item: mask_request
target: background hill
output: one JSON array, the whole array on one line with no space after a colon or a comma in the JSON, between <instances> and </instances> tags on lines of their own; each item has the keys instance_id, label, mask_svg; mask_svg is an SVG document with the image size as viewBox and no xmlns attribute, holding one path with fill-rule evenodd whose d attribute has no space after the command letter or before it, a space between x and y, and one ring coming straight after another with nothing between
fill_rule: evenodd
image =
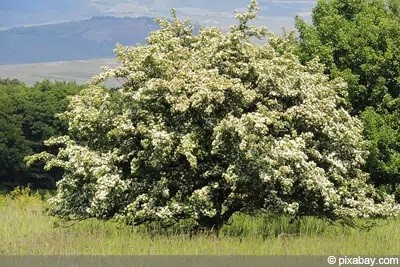
<instances>
[{"instance_id":1,"label":"background hill","mask_svg":"<svg viewBox=\"0 0 400 267\"><path fill-rule=\"evenodd\" d=\"M59 61L79 59L88 59L114 57L113 49L116 43L120 43L124 45L134 45L138 43L143 43L149 32L159 28L152 18L145 17L133 18L99 17L92 17L94 18L79 21L27 27L21 27L13 28L8 30L0 31L0 65L9 64L29 63Z\"/></svg>"},{"instance_id":2,"label":"background hill","mask_svg":"<svg viewBox=\"0 0 400 267\"><path fill-rule=\"evenodd\" d=\"M113 50L117 42L127 45L142 43L149 32L158 27L152 18L159 17L170 17L170 9L175 8L179 17L184 18L191 18L193 24L205 26L216 26L225 30L236 21L234 17L234 11L244 11L250 0L221 1L207 0L202 1L192 0L49 0L0 0L0 65L60 61L82 59L90 59L114 57ZM280 32L281 25L292 29L294 15L299 14L307 19L316 0L258 0L260 7L260 11L254 24L268 26L272 31Z\"/></svg>"},{"instance_id":3,"label":"background hill","mask_svg":"<svg viewBox=\"0 0 400 267\"><path fill-rule=\"evenodd\" d=\"M50 0L0 0L0 29L41 24L49 24L57 22L61 22L76 21L95 16L134 17L144 16L149 17L169 17L171 8L175 8L180 17L190 17L195 25L227 27L234 22L234 10L243 10L250 2L250 0L225 0L221 1L209 0L197 1L199 0ZM266 25L274 31L279 31L281 26L292 28L294 15L299 14L308 18L312 7L317 0L258 0L260 7L260 12L257 20L259 24Z\"/></svg>"}]
</instances>

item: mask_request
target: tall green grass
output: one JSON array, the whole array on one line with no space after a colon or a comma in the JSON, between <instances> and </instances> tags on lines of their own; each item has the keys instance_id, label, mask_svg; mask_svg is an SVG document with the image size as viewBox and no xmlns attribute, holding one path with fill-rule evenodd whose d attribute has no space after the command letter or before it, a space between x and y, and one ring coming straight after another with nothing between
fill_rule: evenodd
<instances>
[{"instance_id":1,"label":"tall green grass","mask_svg":"<svg viewBox=\"0 0 400 267\"><path fill-rule=\"evenodd\" d=\"M324 220L313 218L306 218L297 224L290 223L290 218L283 216L269 215L251 216L239 214L234 216L230 225L225 226L218 237L206 233L191 236L186 224L167 230L163 230L154 225L150 227L138 227L134 228L111 221L101 221L93 219L80 222L65 222L42 213L48 194L33 194L26 189L19 189L8 195L0 195L0 255L145 255L279 255L366 255L370 254L379 255L395 255L400 253L400 219L379 220L375 221L376 226L368 231L332 224Z\"/></svg>"}]
</instances>

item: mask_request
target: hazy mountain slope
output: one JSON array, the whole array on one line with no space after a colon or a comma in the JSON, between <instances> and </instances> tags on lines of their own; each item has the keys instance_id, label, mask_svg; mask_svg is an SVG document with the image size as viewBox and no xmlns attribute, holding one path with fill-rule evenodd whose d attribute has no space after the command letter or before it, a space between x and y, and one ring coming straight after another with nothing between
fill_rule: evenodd
<instances>
[{"instance_id":1,"label":"hazy mountain slope","mask_svg":"<svg viewBox=\"0 0 400 267\"><path fill-rule=\"evenodd\" d=\"M234 10L244 9L250 2L250 0L205 0L201 1L195 0L0 0L0 29L20 26L67 21L75 21L94 16L137 17L137 16L158 17L169 17L171 8L176 8L180 17L190 17L195 24L210 26L210 25L219 26L223 28L231 25L234 20ZM294 15L300 13L308 18L312 7L316 4L316 0L258 0L261 8L258 19L258 24L268 25L274 31L278 31L282 25L291 28L293 25L293 19Z\"/></svg>"},{"instance_id":2,"label":"hazy mountain slope","mask_svg":"<svg viewBox=\"0 0 400 267\"><path fill-rule=\"evenodd\" d=\"M117 42L129 45L144 42L149 32L157 28L156 23L148 17L169 17L171 8L176 8L179 18L191 17L193 24L205 26L216 26L225 29L230 25L237 22L234 18L234 10L243 10L250 0L215 1L211 0L198 1L194 0L50 0L0 0L0 29L24 25L29 25L0 31L0 65L9 64L45 62L68 60L114 57L113 50ZM289 28L293 27L293 19L295 14L301 14L309 17L310 11L316 0L258 0L261 10L257 19L254 24L268 27L279 34L282 25ZM97 18L81 20L91 16L97 16ZM147 16L135 19L125 17Z\"/></svg>"},{"instance_id":3,"label":"hazy mountain slope","mask_svg":"<svg viewBox=\"0 0 400 267\"><path fill-rule=\"evenodd\" d=\"M7 64L28 63L58 61L65 60L114 57L113 50L117 42L126 45L134 45L138 43L143 43L150 32L158 28L158 26L153 19L145 17L134 18L96 17L89 19L80 21L38 26L13 28L5 31L0 31L0 64Z\"/></svg>"}]
</instances>

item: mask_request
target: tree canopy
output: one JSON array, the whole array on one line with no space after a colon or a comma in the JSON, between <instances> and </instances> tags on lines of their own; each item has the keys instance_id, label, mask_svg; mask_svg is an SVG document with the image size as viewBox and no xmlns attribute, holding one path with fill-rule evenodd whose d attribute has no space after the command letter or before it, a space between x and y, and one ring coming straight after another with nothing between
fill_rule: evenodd
<instances>
[{"instance_id":1,"label":"tree canopy","mask_svg":"<svg viewBox=\"0 0 400 267\"><path fill-rule=\"evenodd\" d=\"M57 184L57 193L51 200L51 213L67 218L114 218L133 225L156 221L168 226L182 219L194 219L200 227L218 230L236 212L253 212L263 210L290 214L294 216L314 215L335 219L345 217L375 217L395 215L398 209L389 195L378 195L366 181L368 177L360 168L366 155L361 122L352 116L343 108L346 85L341 79L331 81L323 72L323 67L314 60L304 67L293 53L291 40L278 37L264 29L250 26L249 21L256 16L257 3L252 1L247 12L237 14L238 23L226 34L216 28L203 28L195 35L191 26L174 15L172 21L159 19L160 29L151 34L146 45L131 47L117 46L115 51L121 66L115 69L106 69L97 78L98 84L112 77L123 81L122 86L114 91L106 90L95 83L73 98L63 117L69 124L69 135L50 138L46 144L60 146L58 153L40 153L30 158L31 162L42 159L46 161L46 168L59 167L64 168L64 176ZM249 40L254 37L266 39L265 45L255 45Z\"/></svg>"},{"instance_id":2,"label":"tree canopy","mask_svg":"<svg viewBox=\"0 0 400 267\"><path fill-rule=\"evenodd\" d=\"M312 25L309 25L299 18L296 19L296 26L300 34L299 43L297 53L303 63L316 58L325 64L327 73L333 78L342 77L348 84L348 89L351 113L360 116L365 125L364 136L370 141L368 150L369 154L365 170L370 173L376 185L385 185L392 193L398 188L400 201L400 129L398 121L400 110L400 0L319 0L312 14Z\"/></svg>"}]
</instances>

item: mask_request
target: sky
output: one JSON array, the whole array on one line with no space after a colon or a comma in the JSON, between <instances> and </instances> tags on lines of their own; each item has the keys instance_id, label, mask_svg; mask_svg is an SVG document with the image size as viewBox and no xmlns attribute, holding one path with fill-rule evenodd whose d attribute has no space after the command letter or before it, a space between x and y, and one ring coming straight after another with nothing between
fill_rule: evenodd
<instances>
[{"instance_id":1,"label":"sky","mask_svg":"<svg viewBox=\"0 0 400 267\"><path fill-rule=\"evenodd\" d=\"M235 22L234 15L234 11L241 11L249 4L250 0L206 0L202 1L196 0L0 0L0 28L4 29L14 27L80 20L94 16L111 16L122 17L126 16L133 17L141 16L156 17L168 17L170 13L171 8L175 8L179 17L184 18L191 18L192 22L204 26L217 26L222 28L226 28ZM303 16L306 20L310 19L311 11L317 0L258 0L261 9L257 19L254 24L267 26L272 30L276 32L283 26L287 29L293 28L293 19L296 14Z\"/></svg>"}]
</instances>

